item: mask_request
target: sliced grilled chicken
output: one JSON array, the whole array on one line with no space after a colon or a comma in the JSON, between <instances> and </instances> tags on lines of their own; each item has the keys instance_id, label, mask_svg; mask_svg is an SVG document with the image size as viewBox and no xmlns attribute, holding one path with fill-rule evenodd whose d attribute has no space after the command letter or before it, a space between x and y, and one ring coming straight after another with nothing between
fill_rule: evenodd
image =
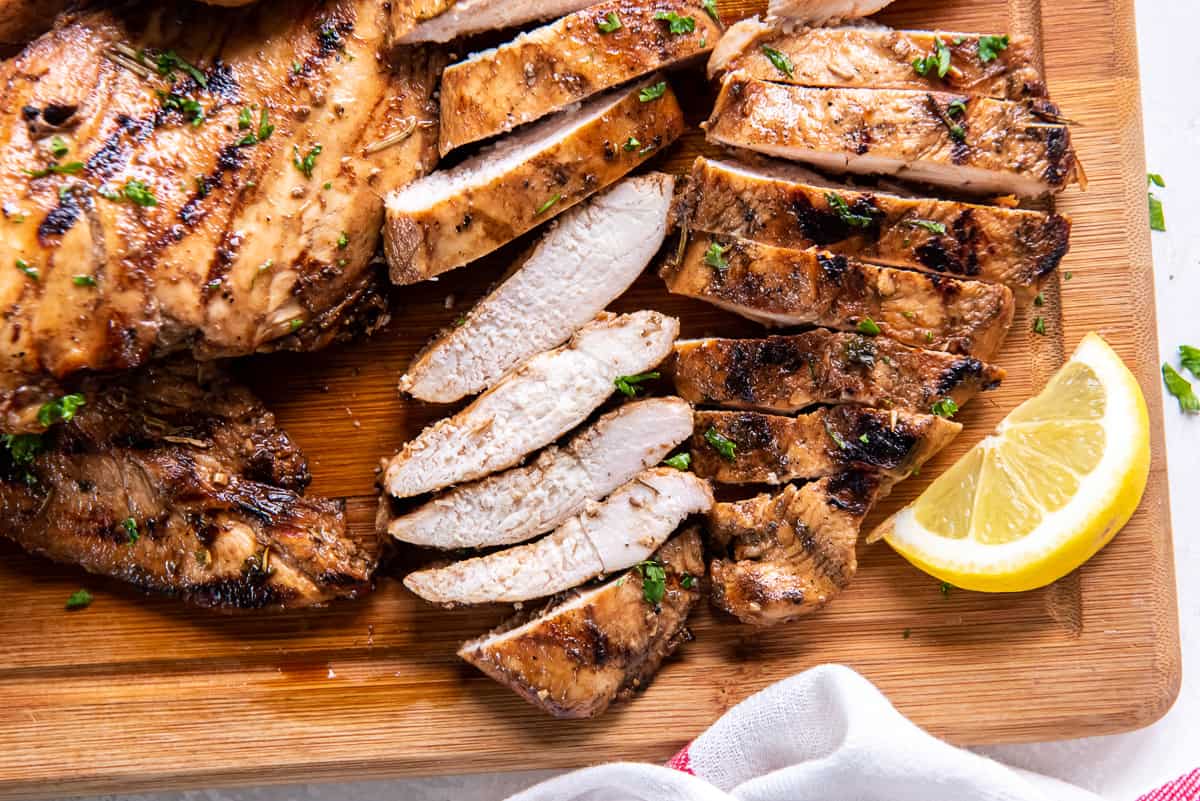
<instances>
[{"instance_id":1,"label":"sliced grilled chicken","mask_svg":"<svg viewBox=\"0 0 1200 801\"><path fill-rule=\"evenodd\" d=\"M274 606L303 607L366 592L376 558L349 538L342 502L301 495L310 478L303 456L259 401L212 366L181 360L110 378L88 377L71 386L84 400L69 421L54 424L46 433L18 435L9 447L0 448L0 532L32 552L151 590L176 595L202 606L248 608Z\"/></svg>"},{"instance_id":2,"label":"sliced grilled chicken","mask_svg":"<svg viewBox=\"0 0 1200 801\"><path fill-rule=\"evenodd\" d=\"M722 30L696 1L658 0L635 3L625 0L607 0L523 35L508 44L476 54L446 69L442 78L440 148L443 155L458 147L503 133L519 125L534 121L594 94L671 65L701 56L715 46ZM670 20L655 17L674 13ZM634 150L653 145L631 145Z\"/></svg>"},{"instance_id":3,"label":"sliced grilled chicken","mask_svg":"<svg viewBox=\"0 0 1200 801\"><path fill-rule=\"evenodd\" d=\"M883 474L889 486L911 474L953 439L962 430L962 425L935 415L851 406L837 406L794 417L751 412L697 412L692 445L692 463L696 474L722 483L737 484L755 483L780 484L795 480L820 478L852 469L873 469Z\"/></svg>"},{"instance_id":4,"label":"sliced grilled chicken","mask_svg":"<svg viewBox=\"0 0 1200 801\"><path fill-rule=\"evenodd\" d=\"M978 194L1012 194L1029 198L1059 192L1080 179L1068 128L1054 105L1042 99L1016 102L940 92L891 89L826 89L791 86L732 75L725 81L711 117L705 125L710 142L806 163L836 172L882 174Z\"/></svg>"},{"instance_id":5,"label":"sliced grilled chicken","mask_svg":"<svg viewBox=\"0 0 1200 801\"><path fill-rule=\"evenodd\" d=\"M698 234L690 238L680 263L667 259L660 270L670 292L704 300L769 325L818 325L845 330L880 331L907 345L947 351L986 359L996 352L1011 324L1014 308L1013 294L1007 287L869 265L825 252L784 249L733 238Z\"/></svg>"},{"instance_id":6,"label":"sliced grilled chicken","mask_svg":"<svg viewBox=\"0 0 1200 801\"><path fill-rule=\"evenodd\" d=\"M1069 249L1070 221L1062 215L814 185L790 174L789 165L774 163L768 169L700 158L695 162L683 201L685 223L690 230L729 234L775 246L796 248L821 247L836 253L876 263L1005 284L1024 300L1034 297L1045 277L1057 267Z\"/></svg>"},{"instance_id":7,"label":"sliced grilled chicken","mask_svg":"<svg viewBox=\"0 0 1200 801\"><path fill-rule=\"evenodd\" d=\"M664 240L675 178L658 172L624 180L556 221L515 272L470 311L462 323L444 333L416 358L400 381L400 389L424 401L449 403L489 387L513 367L538 352L561 344L630 286L658 250Z\"/></svg>"},{"instance_id":8,"label":"sliced grilled chicken","mask_svg":"<svg viewBox=\"0 0 1200 801\"><path fill-rule=\"evenodd\" d=\"M715 49L707 64L710 78L736 71L749 78L814 87L831 87L949 91L1007 100L1046 96L1046 88L1036 64L1035 46L1031 39L940 32L896 30L884 27L855 26L831 28L805 28L790 32L751 17L730 27ZM914 62L943 49L949 53L950 69L941 78L937 66L922 73L914 68Z\"/></svg>"},{"instance_id":9,"label":"sliced grilled chicken","mask_svg":"<svg viewBox=\"0 0 1200 801\"><path fill-rule=\"evenodd\" d=\"M699 578L704 572L700 535L690 528L665 543L652 557L665 571L665 586L660 600L652 604L647 596L644 572L636 569L597 587L571 592L532 616L520 615L488 634L463 644L458 656L547 713L560 718L589 718L603 713L615 699L624 698L647 686L665 657L690 638L684 626L691 610L699 598Z\"/></svg>"},{"instance_id":10,"label":"sliced grilled chicken","mask_svg":"<svg viewBox=\"0 0 1200 801\"><path fill-rule=\"evenodd\" d=\"M556 17L571 13L589 5L589 0L456 0L411 0L411 2L392 2L391 13L400 43L407 44L418 42L447 42L453 39L481 32L519 26L528 22Z\"/></svg>"},{"instance_id":11,"label":"sliced grilled chicken","mask_svg":"<svg viewBox=\"0 0 1200 801\"><path fill-rule=\"evenodd\" d=\"M382 277L371 265L383 219L382 189L401 186L435 163L437 109L432 97L445 57L426 48L410 48L386 64L377 59L384 37L378 0L272 0L241 9L219 9L195 3L104 4L99 10L79 12L0 66L0 192L5 220L0 229L0 306L8 311L0 325L0 408L8 431L29 425L18 410L3 408L41 379L86 371L129 369L171 351L190 350L201 358L240 355L271 348L307 349L328 340L327 334L354 320ZM32 402L34 410L54 388Z\"/></svg>"},{"instance_id":12,"label":"sliced grilled chicken","mask_svg":"<svg viewBox=\"0 0 1200 801\"><path fill-rule=\"evenodd\" d=\"M665 467L644 471L599 504L592 504L543 539L440 567L412 572L404 580L405 587L431 603L451 606L490 603L512 603L548 596L574 587L600 575L626 569L649 557L690 514L709 511L714 500L708 482L693 474Z\"/></svg>"},{"instance_id":13,"label":"sliced grilled chicken","mask_svg":"<svg viewBox=\"0 0 1200 801\"><path fill-rule=\"evenodd\" d=\"M968 357L906 347L886 337L875 337L817 329L802 334L754 339L703 339L677 342L673 374L676 390L683 398L696 404L714 404L743 409L793 413L815 404L855 404L928 413L934 404L948 397L961 407L977 393L998 386L1005 374L1002 368Z\"/></svg>"},{"instance_id":14,"label":"sliced grilled chicken","mask_svg":"<svg viewBox=\"0 0 1200 801\"><path fill-rule=\"evenodd\" d=\"M613 393L616 378L647 372L669 355L679 327L678 321L651 310L620 316L604 314L578 332L566 346L534 356L457 414L429 426L405 446L390 460L384 475L384 487L396 498L410 497L483 476L515 465L527 454L546 445L579 424Z\"/></svg>"},{"instance_id":15,"label":"sliced grilled chicken","mask_svg":"<svg viewBox=\"0 0 1200 801\"><path fill-rule=\"evenodd\" d=\"M868 16L877 12L891 4L894 0L768 0L768 16L794 24L811 25L822 25L836 21L854 19Z\"/></svg>"},{"instance_id":16,"label":"sliced grilled chicken","mask_svg":"<svg viewBox=\"0 0 1200 801\"><path fill-rule=\"evenodd\" d=\"M709 543L723 554L710 563L712 604L746 623L762 627L788 622L820 609L848 586L857 569L856 545L864 518L881 492L879 476L871 471L849 471L801 486L789 485L777 493L764 493L744 501L715 504L709 516Z\"/></svg>"},{"instance_id":17,"label":"sliced grilled chicken","mask_svg":"<svg viewBox=\"0 0 1200 801\"><path fill-rule=\"evenodd\" d=\"M658 464L669 451L692 434L693 422L691 406L679 398L655 398L626 404L603 416L563 448L552 447L542 452L534 462L448 491L409 513L390 521L386 530L397 539L422 546L447 549L504 545L522 542L553 529L582 510L588 501L601 499L645 469Z\"/></svg>"},{"instance_id":18,"label":"sliced grilled chicken","mask_svg":"<svg viewBox=\"0 0 1200 801\"><path fill-rule=\"evenodd\" d=\"M674 95L661 77L655 76L644 82L611 92L512 135L449 170L436 172L389 195L386 202L385 249L394 283L407 284L423 280L477 259L606 187L639 164L650 152L672 142L683 130L682 112ZM643 148L625 148L630 139L643 143Z\"/></svg>"}]
</instances>

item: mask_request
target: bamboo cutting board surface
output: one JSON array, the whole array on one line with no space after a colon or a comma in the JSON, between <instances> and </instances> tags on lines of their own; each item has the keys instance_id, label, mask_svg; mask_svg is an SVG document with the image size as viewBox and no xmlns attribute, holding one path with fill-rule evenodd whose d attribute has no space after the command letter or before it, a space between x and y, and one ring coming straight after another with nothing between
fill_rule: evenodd
<instances>
[{"instance_id":1,"label":"bamboo cutting board surface","mask_svg":"<svg viewBox=\"0 0 1200 801\"><path fill-rule=\"evenodd\" d=\"M1076 573L1043 590L1008 596L939 591L939 583L908 566L884 545L863 548L857 580L829 609L802 622L759 632L719 619L702 603L691 620L696 639L666 664L646 693L593 721L554 721L455 658L456 646L500 621L503 609L443 611L424 606L387 575L367 598L307 612L226 616L187 608L0 547L0 798L171 788L575 766L615 759L663 761L730 706L775 680L824 661L849 664L877 683L903 712L931 731L960 744L1045 740L1117 732L1148 724L1166 711L1179 687L1179 649L1163 443L1132 0L900 0L882 19L893 26L1030 33L1042 40L1051 95L1079 125L1072 133L1091 182L1087 194L1068 190L1058 207L1074 217L1072 250L1061 269L1074 279L1047 287L1046 337L1032 334L1030 309L1021 309L998 362L1009 372L1003 387L972 402L959 416L967 430L917 479L904 483L877 519L908 499L1045 380L1089 329L1103 333L1140 377L1151 412L1154 457L1147 494L1136 516L1109 547ZM504 269L502 257L411 289L389 328L370 341L317 354L254 360L238 368L309 455L314 493L347 497L355 533L370 536L375 505L373 482L377 461L446 410L399 400L394 383L410 356L435 330L459 316ZM670 297L649 273L615 305L618 310L653 307L682 317L685 335L752 332L753 326L698 303ZM652 164L682 173L704 145L697 130ZM708 110L696 75L674 80L697 122ZM93 589L97 600L85 613L64 614L65 598L80 585ZM720 0L727 21L759 9L757 3Z\"/></svg>"}]
</instances>

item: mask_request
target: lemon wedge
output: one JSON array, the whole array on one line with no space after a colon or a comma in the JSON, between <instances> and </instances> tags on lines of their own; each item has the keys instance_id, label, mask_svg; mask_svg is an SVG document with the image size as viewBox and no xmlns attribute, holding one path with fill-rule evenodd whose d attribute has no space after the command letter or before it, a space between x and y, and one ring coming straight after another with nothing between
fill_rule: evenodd
<instances>
[{"instance_id":1,"label":"lemon wedge","mask_svg":"<svg viewBox=\"0 0 1200 801\"><path fill-rule=\"evenodd\" d=\"M989 592L1018 592L1044 586L1073 571L1106 545L1135 512L1147 483L1150 458L1148 413L1140 386L1120 358L1098 334L1087 334L1069 361L1051 379L1041 393L1021 404L1000 423L995 434L984 439L941 475L916 500L880 525L870 539L885 539L898 553L922 570L959 588Z\"/></svg>"}]
</instances>

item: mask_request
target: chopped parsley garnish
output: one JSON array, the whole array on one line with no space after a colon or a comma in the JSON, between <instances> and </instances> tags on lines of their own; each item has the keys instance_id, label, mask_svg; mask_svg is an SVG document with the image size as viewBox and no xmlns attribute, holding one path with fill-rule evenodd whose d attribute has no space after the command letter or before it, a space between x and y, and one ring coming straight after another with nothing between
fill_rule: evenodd
<instances>
[{"instance_id":1,"label":"chopped parsley garnish","mask_svg":"<svg viewBox=\"0 0 1200 801\"><path fill-rule=\"evenodd\" d=\"M1187 413L1195 413L1200 412L1200 399L1196 395L1191 384L1168 363L1164 362L1162 366L1163 379L1168 392L1177 399L1181 411Z\"/></svg>"},{"instance_id":2,"label":"chopped parsley garnish","mask_svg":"<svg viewBox=\"0 0 1200 801\"><path fill-rule=\"evenodd\" d=\"M942 581L939 586L939 590L944 597L949 597L950 591L954 588L953 585L946 581Z\"/></svg>"},{"instance_id":3,"label":"chopped parsley garnish","mask_svg":"<svg viewBox=\"0 0 1200 801\"><path fill-rule=\"evenodd\" d=\"M127 543L132 544L136 543L140 537L137 521L132 517L128 517L122 521L121 525L127 535Z\"/></svg>"},{"instance_id":4,"label":"chopped parsley garnish","mask_svg":"<svg viewBox=\"0 0 1200 801\"><path fill-rule=\"evenodd\" d=\"M957 142L966 142L966 129L954 121L955 116L965 111L965 104L958 100L954 101L944 110L933 96L929 94L928 101L933 111L945 125L951 136Z\"/></svg>"},{"instance_id":5,"label":"chopped parsley garnish","mask_svg":"<svg viewBox=\"0 0 1200 801\"><path fill-rule=\"evenodd\" d=\"M15 262L16 268L32 280L36 282L40 280L40 274L38 268L31 265L22 258L16 257Z\"/></svg>"},{"instance_id":6,"label":"chopped parsley garnish","mask_svg":"<svg viewBox=\"0 0 1200 801\"><path fill-rule=\"evenodd\" d=\"M250 130L234 144L241 146L253 145L266 140L274 133L275 126L269 122L267 108L262 108L257 130ZM251 110L244 107L238 118L239 129L244 130L250 128L252 124ZM309 154L313 158L311 162L315 164L315 154L320 154L321 146L317 144ZM311 165L306 175L311 178ZM297 168L303 170L301 163L297 163ZM294 157L299 158L298 149Z\"/></svg>"},{"instance_id":7,"label":"chopped parsley garnish","mask_svg":"<svg viewBox=\"0 0 1200 801\"><path fill-rule=\"evenodd\" d=\"M1064 275L1064 281L1068 281L1072 280L1073 276L1073 272L1069 271L1066 271Z\"/></svg>"},{"instance_id":8,"label":"chopped parsley garnish","mask_svg":"<svg viewBox=\"0 0 1200 801\"><path fill-rule=\"evenodd\" d=\"M300 318L294 318L289 321L289 330L294 332L304 325L304 321Z\"/></svg>"},{"instance_id":9,"label":"chopped parsley garnish","mask_svg":"<svg viewBox=\"0 0 1200 801\"><path fill-rule=\"evenodd\" d=\"M732 245L721 246L717 241L711 241L704 255L704 260L705 264L718 270L724 270L729 268L729 262L723 255L732 248Z\"/></svg>"},{"instance_id":10,"label":"chopped parsley garnish","mask_svg":"<svg viewBox=\"0 0 1200 801\"><path fill-rule=\"evenodd\" d=\"M164 109L178 111L195 127L199 127L204 122L205 118L202 105L194 99L171 92L158 91Z\"/></svg>"},{"instance_id":11,"label":"chopped parsley garnish","mask_svg":"<svg viewBox=\"0 0 1200 801\"><path fill-rule=\"evenodd\" d=\"M868 434L865 433L861 435L858 438L861 443L866 444L870 444L870 439Z\"/></svg>"},{"instance_id":12,"label":"chopped parsley garnish","mask_svg":"<svg viewBox=\"0 0 1200 801\"><path fill-rule=\"evenodd\" d=\"M343 230L339 235L336 244L338 249L344 249L348 247L349 241L348 234Z\"/></svg>"},{"instance_id":13,"label":"chopped parsley garnish","mask_svg":"<svg viewBox=\"0 0 1200 801\"><path fill-rule=\"evenodd\" d=\"M697 579L690 573L684 573L680 579L680 586L684 589L690 589L694 587Z\"/></svg>"},{"instance_id":14,"label":"chopped parsley garnish","mask_svg":"<svg viewBox=\"0 0 1200 801\"><path fill-rule=\"evenodd\" d=\"M876 336L881 333L881 329L879 325L869 317L859 321L856 327L859 332L870 336Z\"/></svg>"},{"instance_id":15,"label":"chopped parsley garnish","mask_svg":"<svg viewBox=\"0 0 1200 801\"><path fill-rule=\"evenodd\" d=\"M661 98L665 93L667 88L667 84L664 80L653 85L646 87L640 90L638 96L640 101L644 103L652 101Z\"/></svg>"},{"instance_id":16,"label":"chopped parsley garnish","mask_svg":"<svg viewBox=\"0 0 1200 801\"><path fill-rule=\"evenodd\" d=\"M73 277L72 281L75 286L84 287L95 287L97 283L96 279L90 275L81 274Z\"/></svg>"},{"instance_id":17,"label":"chopped parsley garnish","mask_svg":"<svg viewBox=\"0 0 1200 801\"><path fill-rule=\"evenodd\" d=\"M721 22L717 6L716 0L702 0L701 5L705 12L716 22L720 24Z\"/></svg>"},{"instance_id":18,"label":"chopped parsley garnish","mask_svg":"<svg viewBox=\"0 0 1200 801\"><path fill-rule=\"evenodd\" d=\"M69 148L65 141L61 136L56 135L51 138L51 151L55 159L60 159L69 152Z\"/></svg>"},{"instance_id":19,"label":"chopped parsley garnish","mask_svg":"<svg viewBox=\"0 0 1200 801\"><path fill-rule=\"evenodd\" d=\"M925 339L927 343L932 343L934 340L934 335L932 331L925 331Z\"/></svg>"},{"instance_id":20,"label":"chopped parsley garnish","mask_svg":"<svg viewBox=\"0 0 1200 801\"><path fill-rule=\"evenodd\" d=\"M876 343L868 337L862 336L855 336L848 341L846 347L846 357L849 362L861 365L869 369L875 367L876 351Z\"/></svg>"},{"instance_id":21,"label":"chopped parsley garnish","mask_svg":"<svg viewBox=\"0 0 1200 801\"><path fill-rule=\"evenodd\" d=\"M761 50L774 67L781 73L790 79L794 76L794 67L787 55L776 49L770 47L765 44L761 46Z\"/></svg>"},{"instance_id":22,"label":"chopped parsley garnish","mask_svg":"<svg viewBox=\"0 0 1200 801\"><path fill-rule=\"evenodd\" d=\"M1181 365L1196 377L1200 379L1200 348L1187 345L1181 345L1179 349L1181 360Z\"/></svg>"},{"instance_id":23,"label":"chopped parsley garnish","mask_svg":"<svg viewBox=\"0 0 1200 801\"><path fill-rule=\"evenodd\" d=\"M966 113L967 109L966 102L961 99L955 99L948 104L947 109L947 113L952 117L957 117Z\"/></svg>"},{"instance_id":24,"label":"chopped parsley garnish","mask_svg":"<svg viewBox=\"0 0 1200 801\"><path fill-rule=\"evenodd\" d=\"M37 415L38 423L44 427L48 427L60 422L69 422L75 415L79 407L85 405L85 396L76 392L43 404L39 409Z\"/></svg>"},{"instance_id":25,"label":"chopped parsley garnish","mask_svg":"<svg viewBox=\"0 0 1200 801\"><path fill-rule=\"evenodd\" d=\"M692 458L690 452L682 452L663 461L665 465L681 471L686 471L690 469Z\"/></svg>"},{"instance_id":26,"label":"chopped parsley garnish","mask_svg":"<svg viewBox=\"0 0 1200 801\"><path fill-rule=\"evenodd\" d=\"M1008 48L1010 43L1010 37L1007 35L996 36L986 35L979 38L978 45L978 54L981 62L986 63L994 60L999 57L999 54Z\"/></svg>"},{"instance_id":27,"label":"chopped parsley garnish","mask_svg":"<svg viewBox=\"0 0 1200 801\"><path fill-rule=\"evenodd\" d=\"M1035 297L1033 301L1033 304L1038 307L1041 307L1045 305L1045 297L1043 292L1039 292Z\"/></svg>"},{"instance_id":28,"label":"chopped parsley garnish","mask_svg":"<svg viewBox=\"0 0 1200 801\"><path fill-rule=\"evenodd\" d=\"M655 371L644 373L617 377L614 381L614 385L620 392L628 397L636 397L640 388L638 385L646 381L659 379L661 376L659 372Z\"/></svg>"},{"instance_id":29,"label":"chopped parsley garnish","mask_svg":"<svg viewBox=\"0 0 1200 801\"><path fill-rule=\"evenodd\" d=\"M28 465L32 463L42 448L42 439L40 434L6 434L0 435L0 440L7 448L14 463L18 465Z\"/></svg>"},{"instance_id":30,"label":"chopped parsley garnish","mask_svg":"<svg viewBox=\"0 0 1200 801\"><path fill-rule=\"evenodd\" d=\"M1046 332L1045 321L1043 317L1039 315L1034 319L1032 327L1033 332L1044 336Z\"/></svg>"},{"instance_id":31,"label":"chopped parsley garnish","mask_svg":"<svg viewBox=\"0 0 1200 801\"><path fill-rule=\"evenodd\" d=\"M942 223L936 221L923 219L905 220L905 224L914 227L921 228L931 233L942 235L947 234L947 227Z\"/></svg>"},{"instance_id":32,"label":"chopped parsley garnish","mask_svg":"<svg viewBox=\"0 0 1200 801\"><path fill-rule=\"evenodd\" d=\"M238 118L238 128L241 130L249 129L252 123L252 113L250 108L244 107L240 112Z\"/></svg>"},{"instance_id":33,"label":"chopped parsley garnish","mask_svg":"<svg viewBox=\"0 0 1200 801\"><path fill-rule=\"evenodd\" d=\"M704 438L709 445L720 454L721 457L729 461L733 461L736 457L736 443L718 432L715 428L711 427L704 433Z\"/></svg>"},{"instance_id":34,"label":"chopped parsley garnish","mask_svg":"<svg viewBox=\"0 0 1200 801\"><path fill-rule=\"evenodd\" d=\"M643 597L650 604L656 606L660 604L665 593L666 583L666 573L664 567L655 560L647 560L635 565L634 569L642 578Z\"/></svg>"},{"instance_id":35,"label":"chopped parsley garnish","mask_svg":"<svg viewBox=\"0 0 1200 801\"><path fill-rule=\"evenodd\" d=\"M158 205L157 199L148 185L140 180L130 178L120 191L116 191L101 189L100 194L107 199L117 201L125 198L142 207L153 207Z\"/></svg>"},{"instance_id":36,"label":"chopped parsley garnish","mask_svg":"<svg viewBox=\"0 0 1200 801\"><path fill-rule=\"evenodd\" d=\"M695 32L695 19L690 16L681 16L676 12L672 11L668 12L663 11L655 12L654 19L667 22L669 32L673 34L683 34Z\"/></svg>"},{"instance_id":37,"label":"chopped parsley garnish","mask_svg":"<svg viewBox=\"0 0 1200 801\"><path fill-rule=\"evenodd\" d=\"M84 163L77 161L61 164L54 162L44 168L36 170L22 169L23 173L35 179L45 177L51 174L76 174L84 169Z\"/></svg>"},{"instance_id":38,"label":"chopped parsley garnish","mask_svg":"<svg viewBox=\"0 0 1200 801\"><path fill-rule=\"evenodd\" d=\"M1166 227L1164 209L1162 201L1151 191L1148 195L1150 226L1153 231L1163 232L1167 231Z\"/></svg>"},{"instance_id":39,"label":"chopped parsley garnish","mask_svg":"<svg viewBox=\"0 0 1200 801\"><path fill-rule=\"evenodd\" d=\"M939 38L934 39L934 51L930 54L913 62L913 67L918 74L927 78L931 73L935 73L939 78L945 78L951 68L951 53L949 47Z\"/></svg>"},{"instance_id":40,"label":"chopped parsley garnish","mask_svg":"<svg viewBox=\"0 0 1200 801\"><path fill-rule=\"evenodd\" d=\"M544 213L561 201L562 195L557 193L536 208L535 211L535 215L540 215Z\"/></svg>"},{"instance_id":41,"label":"chopped parsley garnish","mask_svg":"<svg viewBox=\"0 0 1200 801\"><path fill-rule=\"evenodd\" d=\"M303 67L301 63L296 61L293 61L291 66L292 74L297 75L303 71Z\"/></svg>"},{"instance_id":42,"label":"chopped parsley garnish","mask_svg":"<svg viewBox=\"0 0 1200 801\"><path fill-rule=\"evenodd\" d=\"M823 417L823 426L827 434L834 443L842 450L849 448L849 444L845 440L831 425L827 417Z\"/></svg>"},{"instance_id":43,"label":"chopped parsley garnish","mask_svg":"<svg viewBox=\"0 0 1200 801\"><path fill-rule=\"evenodd\" d=\"M302 158L299 149L297 145L293 145L294 154L293 161L295 167L307 178L311 178L314 170L317 158L323 150L321 144L314 144Z\"/></svg>"},{"instance_id":44,"label":"chopped parsley garnish","mask_svg":"<svg viewBox=\"0 0 1200 801\"><path fill-rule=\"evenodd\" d=\"M604 19L597 22L596 26L600 32L606 34L615 32L621 28L622 24L617 13L609 11L605 16Z\"/></svg>"},{"instance_id":45,"label":"chopped parsley garnish","mask_svg":"<svg viewBox=\"0 0 1200 801\"><path fill-rule=\"evenodd\" d=\"M173 50L169 50L156 56L156 66L158 73L171 81L175 80L175 70L181 70L191 77L203 88L207 88L207 80L203 72L179 56Z\"/></svg>"},{"instance_id":46,"label":"chopped parsley garnish","mask_svg":"<svg viewBox=\"0 0 1200 801\"><path fill-rule=\"evenodd\" d=\"M946 397L939 400L932 405L931 411L934 415L948 419L952 419L959 410L959 405L951 398Z\"/></svg>"},{"instance_id":47,"label":"chopped parsley garnish","mask_svg":"<svg viewBox=\"0 0 1200 801\"><path fill-rule=\"evenodd\" d=\"M854 227L867 228L873 226L874 220L872 216L854 213L845 199L835 192L825 192L825 198L831 209L836 212L842 222Z\"/></svg>"},{"instance_id":48,"label":"chopped parsley garnish","mask_svg":"<svg viewBox=\"0 0 1200 801\"><path fill-rule=\"evenodd\" d=\"M65 609L70 610L76 610L83 609L91 605L93 601L93 597L91 593L85 589L79 589L71 594L68 598L65 605Z\"/></svg>"},{"instance_id":49,"label":"chopped parsley garnish","mask_svg":"<svg viewBox=\"0 0 1200 801\"><path fill-rule=\"evenodd\" d=\"M1166 188L1165 181L1161 174L1148 173L1148 183L1162 188Z\"/></svg>"},{"instance_id":50,"label":"chopped parsley garnish","mask_svg":"<svg viewBox=\"0 0 1200 801\"><path fill-rule=\"evenodd\" d=\"M638 149L641 145L640 141L631 135L623 145L623 149L627 152L631 152Z\"/></svg>"}]
</instances>

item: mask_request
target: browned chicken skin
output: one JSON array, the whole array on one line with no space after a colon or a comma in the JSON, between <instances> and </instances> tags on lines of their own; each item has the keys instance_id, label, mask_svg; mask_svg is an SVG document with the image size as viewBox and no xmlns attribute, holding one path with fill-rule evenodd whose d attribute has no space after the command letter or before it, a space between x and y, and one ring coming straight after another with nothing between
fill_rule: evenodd
<instances>
[{"instance_id":1,"label":"browned chicken skin","mask_svg":"<svg viewBox=\"0 0 1200 801\"><path fill-rule=\"evenodd\" d=\"M309 606L367 590L376 559L348 538L341 502L301 495L310 477L303 457L260 402L213 367L181 360L110 378L88 377L72 387L85 401L68 422L55 423L43 435L25 435L0 451L0 533L31 551L148 589L179 595L199 605L221 607Z\"/></svg>"},{"instance_id":2,"label":"browned chicken skin","mask_svg":"<svg viewBox=\"0 0 1200 801\"><path fill-rule=\"evenodd\" d=\"M690 610L699 598L700 579L704 571L699 533L690 528L662 545L653 558L665 570L665 586L660 603L652 604L646 598L644 565L605 584L568 593L531 618L519 616L489 634L464 644L458 655L545 712L560 718L593 717L605 711L614 699L627 697L648 684L664 658L690 636L684 627Z\"/></svg>"},{"instance_id":3,"label":"browned chicken skin","mask_svg":"<svg viewBox=\"0 0 1200 801\"><path fill-rule=\"evenodd\" d=\"M436 155L436 108L431 96L443 59L436 51L407 47L393 66L379 59L386 34L384 10L377 0L269 2L242 9L218 10L179 1L80 13L1 66L0 167L0 303L9 311L0 327L0 429L33 430L31 412L55 390L41 385L80 370L130 369L166 352L188 349L201 358L320 344L371 295L379 274L367 268L378 242L383 194L432 168Z\"/></svg>"}]
</instances>

